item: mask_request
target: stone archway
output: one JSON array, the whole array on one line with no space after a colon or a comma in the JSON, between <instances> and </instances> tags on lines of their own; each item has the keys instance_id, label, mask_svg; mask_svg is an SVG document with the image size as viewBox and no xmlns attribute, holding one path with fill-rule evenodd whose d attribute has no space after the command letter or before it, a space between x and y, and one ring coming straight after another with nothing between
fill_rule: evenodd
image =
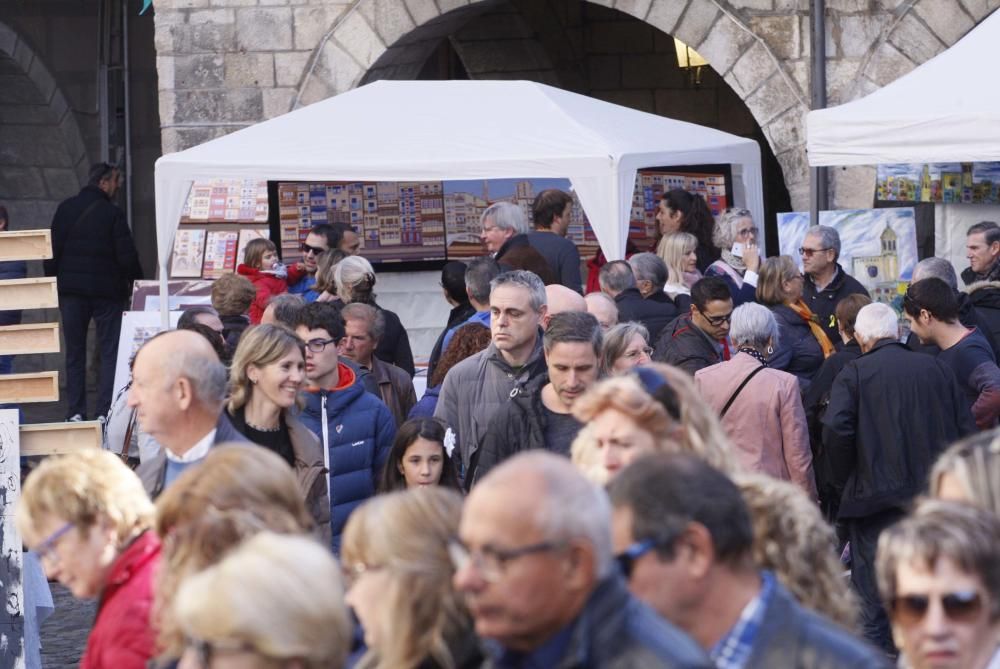
<instances>
[{"instance_id":1,"label":"stone archway","mask_svg":"<svg viewBox=\"0 0 1000 669\"><path fill-rule=\"evenodd\" d=\"M75 193L85 177L88 166L88 156L76 118L50 72L30 46L10 26L0 23L0 79L4 93L0 98L0 199L10 209L12 228L47 228L56 205L63 199Z\"/></svg>"}]
</instances>

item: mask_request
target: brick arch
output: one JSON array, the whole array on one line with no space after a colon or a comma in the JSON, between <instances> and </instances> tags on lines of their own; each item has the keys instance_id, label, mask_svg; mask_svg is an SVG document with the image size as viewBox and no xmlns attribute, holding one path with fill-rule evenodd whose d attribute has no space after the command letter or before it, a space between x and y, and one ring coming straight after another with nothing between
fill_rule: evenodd
<instances>
[{"instance_id":1,"label":"brick arch","mask_svg":"<svg viewBox=\"0 0 1000 669\"><path fill-rule=\"evenodd\" d=\"M717 0L590 0L595 4L613 8L678 38L698 50L744 102L764 132L783 169L785 180L794 200L803 202L808 192L808 171L804 157L804 114L808 107L805 92L784 67L769 45L738 15L722 8ZM374 66L383 66L385 53L401 45L415 51L424 40L407 40L413 32L437 29L445 36L449 27L460 25L496 2L492 0L360 0L335 21L314 50L296 93L292 109L353 89L362 83ZM404 77L407 71L405 62L399 74Z\"/></svg>"}]
</instances>

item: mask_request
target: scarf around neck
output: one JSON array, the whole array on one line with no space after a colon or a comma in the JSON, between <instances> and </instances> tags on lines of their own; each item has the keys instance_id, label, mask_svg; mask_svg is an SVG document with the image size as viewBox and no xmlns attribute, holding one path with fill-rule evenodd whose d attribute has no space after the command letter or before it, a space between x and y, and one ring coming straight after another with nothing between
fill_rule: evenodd
<instances>
[{"instance_id":1,"label":"scarf around neck","mask_svg":"<svg viewBox=\"0 0 1000 669\"><path fill-rule=\"evenodd\" d=\"M721 252L721 258L723 261L741 274L744 274L747 268L742 259L733 255L730 250L723 249Z\"/></svg>"},{"instance_id":2,"label":"scarf around neck","mask_svg":"<svg viewBox=\"0 0 1000 669\"><path fill-rule=\"evenodd\" d=\"M816 317L803 300L800 298L795 304L786 305L807 323L813 336L819 344L822 350L824 358L828 357L836 350L825 331L818 322Z\"/></svg>"},{"instance_id":3,"label":"scarf around neck","mask_svg":"<svg viewBox=\"0 0 1000 669\"><path fill-rule=\"evenodd\" d=\"M756 349L751 347L746 346L738 348L738 352L744 353L756 359L762 366L767 367L767 360L765 356Z\"/></svg>"}]
</instances>

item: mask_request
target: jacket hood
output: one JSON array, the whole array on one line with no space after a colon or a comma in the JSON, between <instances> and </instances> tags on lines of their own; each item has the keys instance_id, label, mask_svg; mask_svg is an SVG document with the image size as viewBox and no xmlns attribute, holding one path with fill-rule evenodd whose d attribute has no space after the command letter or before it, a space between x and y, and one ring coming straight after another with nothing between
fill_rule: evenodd
<instances>
[{"instance_id":1,"label":"jacket hood","mask_svg":"<svg viewBox=\"0 0 1000 669\"><path fill-rule=\"evenodd\" d=\"M978 305L986 303L991 306L995 305L1000 309L1000 281L979 281L969 285L964 288L963 292L967 294L972 298L974 303Z\"/></svg>"}]
</instances>

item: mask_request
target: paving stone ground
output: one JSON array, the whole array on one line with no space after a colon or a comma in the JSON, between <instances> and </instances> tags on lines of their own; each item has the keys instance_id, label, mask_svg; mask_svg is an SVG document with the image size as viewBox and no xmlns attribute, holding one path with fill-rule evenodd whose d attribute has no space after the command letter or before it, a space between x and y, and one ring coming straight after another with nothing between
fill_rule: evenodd
<instances>
[{"instance_id":1,"label":"paving stone ground","mask_svg":"<svg viewBox=\"0 0 1000 669\"><path fill-rule=\"evenodd\" d=\"M43 669L77 669L95 614L96 606L95 601L80 601L75 599L68 590L57 583L50 583L55 607L55 611L41 627L42 648L41 652Z\"/></svg>"}]
</instances>

